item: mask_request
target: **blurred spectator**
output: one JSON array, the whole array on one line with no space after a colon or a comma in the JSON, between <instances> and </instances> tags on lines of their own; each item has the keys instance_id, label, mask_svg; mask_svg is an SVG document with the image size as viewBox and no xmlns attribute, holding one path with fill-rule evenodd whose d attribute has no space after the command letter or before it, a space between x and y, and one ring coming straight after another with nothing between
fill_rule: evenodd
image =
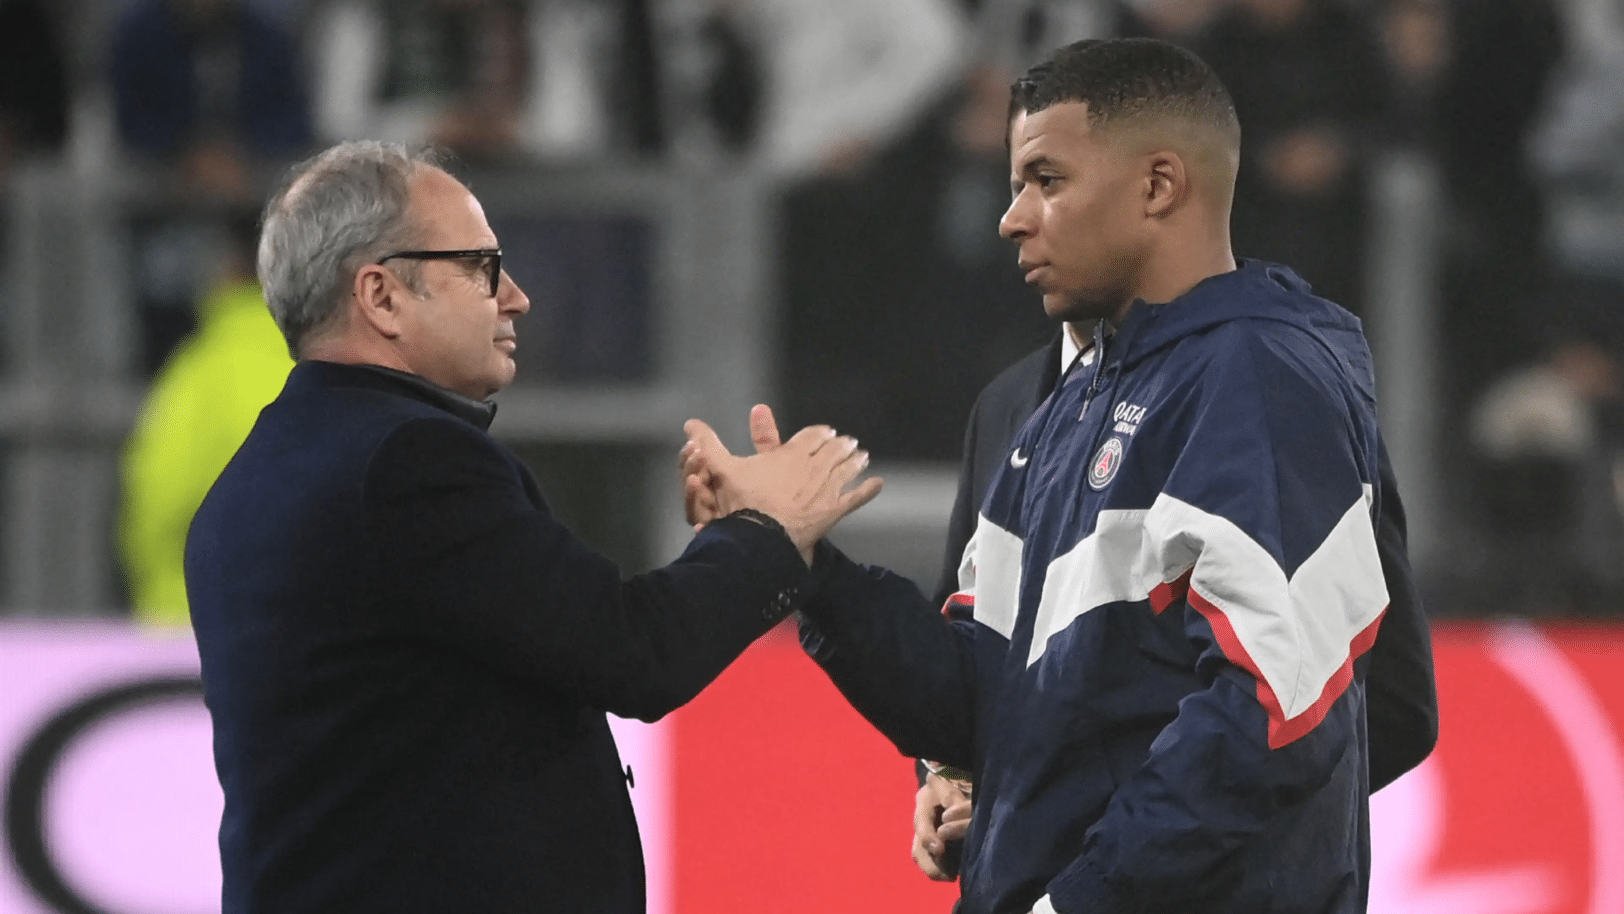
<instances>
[{"instance_id":1,"label":"blurred spectator","mask_svg":"<svg viewBox=\"0 0 1624 914\"><path fill-rule=\"evenodd\" d=\"M1624 8L1615 0L1573 0L1565 5L1567 50L1551 81L1551 87L1532 137L1531 155L1548 207L1548 247L1560 270L1624 282L1624 20Z\"/></svg>"},{"instance_id":2,"label":"blurred spectator","mask_svg":"<svg viewBox=\"0 0 1624 914\"><path fill-rule=\"evenodd\" d=\"M1563 46L1561 22L1552 0L1453 0L1448 9L1451 54L1441 82L1437 106L1440 168L1450 209L1444 281L1444 338L1449 344L1450 405L1463 408L1491 377L1519 358L1530 338L1537 338L1544 318L1543 298L1549 279L1542 248L1544 209L1524 150Z\"/></svg>"},{"instance_id":3,"label":"blurred spectator","mask_svg":"<svg viewBox=\"0 0 1624 914\"><path fill-rule=\"evenodd\" d=\"M255 166L283 163L302 150L310 140L308 111L292 36L276 21L242 0L130 0L116 25L113 40L111 70L120 137L126 150L152 163L172 168L184 191L239 201L254 195L252 176Z\"/></svg>"},{"instance_id":4,"label":"blurred spectator","mask_svg":"<svg viewBox=\"0 0 1624 914\"><path fill-rule=\"evenodd\" d=\"M144 365L148 373L157 369L175 343L194 327L196 304L226 245L220 223L221 212L258 200L269 173L301 152L310 141L309 114L293 37L283 22L246 0L129 0L116 22L111 39L110 71L121 145L131 159L151 171L150 193L132 213L133 256Z\"/></svg>"},{"instance_id":5,"label":"blurred spectator","mask_svg":"<svg viewBox=\"0 0 1624 914\"><path fill-rule=\"evenodd\" d=\"M613 152L622 155L652 156L666 152L666 129L662 114L663 89L652 23L651 0L530 0L532 61L525 135L526 148L537 154ZM595 137L595 147L577 142L577 136Z\"/></svg>"},{"instance_id":6,"label":"blurred spectator","mask_svg":"<svg viewBox=\"0 0 1624 914\"><path fill-rule=\"evenodd\" d=\"M1056 48L1087 38L1124 37L1149 37L1189 45L1232 0L980 0L971 4L974 10L977 58L1008 72L1007 82Z\"/></svg>"},{"instance_id":7,"label":"blurred spectator","mask_svg":"<svg viewBox=\"0 0 1624 914\"><path fill-rule=\"evenodd\" d=\"M1619 367L1608 354L1591 339L1569 337L1555 344L1538 362L1502 377L1486 391L1473 415L1473 441L1484 456L1501 461L1522 457L1577 459L1597 445L1598 435L1592 404L1617 396L1619 389Z\"/></svg>"},{"instance_id":8,"label":"blurred spectator","mask_svg":"<svg viewBox=\"0 0 1624 914\"><path fill-rule=\"evenodd\" d=\"M1008 72L1008 82L1055 49L1082 39L1109 37L1115 30L1125 5L1114 0L980 0L975 6L975 33L979 58ZM1203 5L1206 0L1187 0L1194 5ZM1182 0L1167 0L1167 5L1179 4Z\"/></svg>"},{"instance_id":9,"label":"blurred spectator","mask_svg":"<svg viewBox=\"0 0 1624 914\"><path fill-rule=\"evenodd\" d=\"M964 22L950 0L892 0L883 4L863 0L724 0L721 9L741 18L741 32L755 37L765 69L765 90L755 154L771 175L786 180L855 175L881 151L906 133L932 105L946 95L963 66Z\"/></svg>"},{"instance_id":10,"label":"blurred spectator","mask_svg":"<svg viewBox=\"0 0 1624 914\"><path fill-rule=\"evenodd\" d=\"M975 10L978 57L1007 70L1010 80L1056 48L1082 39L1112 37L1151 37L1187 45L1232 0L979 0L970 4Z\"/></svg>"},{"instance_id":11,"label":"blurred spectator","mask_svg":"<svg viewBox=\"0 0 1624 914\"><path fill-rule=\"evenodd\" d=\"M1448 17L1443 0L1385 0L1376 7L1376 30L1391 79L1390 105L1384 119L1382 134L1387 141L1436 154L1438 142L1438 97L1451 54Z\"/></svg>"},{"instance_id":12,"label":"blurred spectator","mask_svg":"<svg viewBox=\"0 0 1624 914\"><path fill-rule=\"evenodd\" d=\"M1122 37L1150 37L1185 45L1192 45L1197 42L1201 33L1231 0L1119 0L1115 4L1114 33Z\"/></svg>"},{"instance_id":13,"label":"blurred spectator","mask_svg":"<svg viewBox=\"0 0 1624 914\"><path fill-rule=\"evenodd\" d=\"M941 145L941 123L929 124L965 69L966 21L951 0L907 0L878 4L857 0L724 0L713 5L758 52L763 80L758 130L743 155L785 192L780 213L784 414L791 422L826 421L857 434L885 458L953 457L964 415L979 382L967 366L981 355L961 345L969 326L958 319L957 298L934 294L958 276L928 254L941 229L939 209L983 208L973 197L935 200L967 158ZM927 364L897 359L897 352L923 349L941 354ZM983 224L986 240L971 247L996 247L995 218ZM950 374L955 368L971 375L964 384Z\"/></svg>"},{"instance_id":14,"label":"blurred spectator","mask_svg":"<svg viewBox=\"0 0 1624 914\"><path fill-rule=\"evenodd\" d=\"M871 452L892 459L950 459L962 443L964 420L980 387L1000 369L1053 335L1053 327L1016 267L1016 250L996 233L998 220L1008 205L1008 158L1004 142L1010 82L1002 68L985 65L974 68L953 96L877 162L847 198L845 235L836 235L826 191L821 210L808 207L795 227L806 227L818 215L829 219L832 242L819 249L804 241L786 255L786 292L791 306L784 318L784 367L790 382L783 414L796 422L828 421L862 439ZM928 353L927 357L901 358L901 353ZM826 260L812 260L811 252L825 252Z\"/></svg>"},{"instance_id":15,"label":"blurred spectator","mask_svg":"<svg viewBox=\"0 0 1624 914\"><path fill-rule=\"evenodd\" d=\"M1618 318L1593 310L1598 303L1615 310L1624 305L1616 288L1609 293L1610 301L1585 304L1585 289L1566 285L1552 302L1550 343L1533 363L1506 373L1487 388L1471 412L1476 519L1488 550L1476 578L1479 608L1497 614L1586 615L1615 610L1619 572L1624 445L1618 425L1620 398L1624 391L1624 371L1609 343L1617 337Z\"/></svg>"},{"instance_id":16,"label":"blurred spectator","mask_svg":"<svg viewBox=\"0 0 1624 914\"><path fill-rule=\"evenodd\" d=\"M1322 295L1360 312L1367 223L1367 142L1386 107L1388 89L1381 54L1367 20L1335 0L1238 0L1204 32L1193 48L1208 61L1232 93L1251 154L1242 157L1233 220L1234 246L1239 255L1289 263Z\"/></svg>"},{"instance_id":17,"label":"blurred spectator","mask_svg":"<svg viewBox=\"0 0 1624 914\"><path fill-rule=\"evenodd\" d=\"M880 153L897 143L949 92L965 68L966 20L953 0L897 0L877 4L860 0L671 0L662 11L660 51L671 79L666 102L679 151L686 159L713 160L721 153L744 160L780 185L858 178Z\"/></svg>"},{"instance_id":18,"label":"blurred spectator","mask_svg":"<svg viewBox=\"0 0 1624 914\"><path fill-rule=\"evenodd\" d=\"M185 624L189 621L182 564L186 534L192 517L207 491L247 435L262 408L276 396L293 364L284 340L269 313L253 277L252 254L257 228L254 214L245 213L232 220L233 244L227 267L201 303L199 329L177 346L154 380L121 462L122 501L117 542L136 618L155 624Z\"/></svg>"},{"instance_id":19,"label":"blurred spectator","mask_svg":"<svg viewBox=\"0 0 1624 914\"><path fill-rule=\"evenodd\" d=\"M64 146L68 129L69 95L65 53L57 25L44 3L37 0L0 0L0 289L7 285L9 243L6 237L10 219L6 199L12 165L31 158L59 154Z\"/></svg>"},{"instance_id":20,"label":"blurred spectator","mask_svg":"<svg viewBox=\"0 0 1624 914\"><path fill-rule=\"evenodd\" d=\"M496 161L522 156L576 160L608 153L652 154L664 147L648 0L336 0L317 12L313 24L318 131L328 140L363 138L442 144L471 162Z\"/></svg>"},{"instance_id":21,"label":"blurred spectator","mask_svg":"<svg viewBox=\"0 0 1624 914\"><path fill-rule=\"evenodd\" d=\"M43 3L36 0L0 0L0 189L9 164L20 157L39 152L54 153L62 149L67 132L69 100L64 49L56 24Z\"/></svg>"}]
</instances>

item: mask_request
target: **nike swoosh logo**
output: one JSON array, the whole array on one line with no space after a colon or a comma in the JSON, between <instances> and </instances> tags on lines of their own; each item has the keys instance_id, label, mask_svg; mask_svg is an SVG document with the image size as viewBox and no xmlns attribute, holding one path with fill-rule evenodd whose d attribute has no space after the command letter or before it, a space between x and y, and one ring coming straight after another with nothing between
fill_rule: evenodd
<instances>
[{"instance_id":1,"label":"nike swoosh logo","mask_svg":"<svg viewBox=\"0 0 1624 914\"><path fill-rule=\"evenodd\" d=\"M1025 467L1029 460L1029 456L1023 456L1018 448L1011 454L1009 462L1011 467L1017 469Z\"/></svg>"}]
</instances>

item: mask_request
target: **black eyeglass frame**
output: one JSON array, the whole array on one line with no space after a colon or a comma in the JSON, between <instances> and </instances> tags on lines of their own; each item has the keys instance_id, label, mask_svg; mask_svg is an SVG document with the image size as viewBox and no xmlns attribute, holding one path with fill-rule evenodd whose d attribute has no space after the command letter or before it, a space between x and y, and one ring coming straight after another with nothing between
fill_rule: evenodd
<instances>
[{"instance_id":1,"label":"black eyeglass frame","mask_svg":"<svg viewBox=\"0 0 1624 914\"><path fill-rule=\"evenodd\" d=\"M375 261L375 265L381 265L390 259L431 260L487 259L490 264L488 269L489 293L491 297L496 297L500 285L502 249L498 248L439 250L410 250L391 253Z\"/></svg>"}]
</instances>

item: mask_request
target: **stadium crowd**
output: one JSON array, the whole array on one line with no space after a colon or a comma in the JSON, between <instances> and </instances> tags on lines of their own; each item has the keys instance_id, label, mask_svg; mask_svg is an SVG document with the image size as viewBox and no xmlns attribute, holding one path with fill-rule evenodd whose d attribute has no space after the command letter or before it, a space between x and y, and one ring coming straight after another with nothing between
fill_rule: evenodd
<instances>
[{"instance_id":1,"label":"stadium crowd","mask_svg":"<svg viewBox=\"0 0 1624 914\"><path fill-rule=\"evenodd\" d=\"M1383 313L1369 286L1383 226L1371 202L1371 182L1394 153L1423 156L1441 200L1434 292L1439 542L1421 568L1428 610L1438 615L1606 616L1624 612L1624 174L1624 3L1610 0L677 0L0 0L0 204L11 176L31 166L70 158L132 173L154 190L123 215L142 369L158 391L175 382L217 392L233 383L254 393L193 409L205 424L270 396L288 366L259 347L251 378L197 373L200 346L249 346L275 332L268 319L210 334L211 320L249 284L250 215L288 164L333 141L364 137L440 144L480 171L528 173L583 164L746 172L770 186L777 216L777 379L785 427L826 421L861 439L879 460L953 461L973 396L995 373L1052 333L993 226L1008 203L1006 95L1011 79L1048 49L1091 35L1149 35L1181 42L1209 61L1233 93L1247 142L1234 221L1236 254L1291 264L1321 292L1372 322ZM172 394L164 416L143 415L126 461L120 543L132 601L140 604L165 553L151 538L176 535L234 443L184 462L203 485L177 483L176 448L194 448Z\"/></svg>"}]
</instances>

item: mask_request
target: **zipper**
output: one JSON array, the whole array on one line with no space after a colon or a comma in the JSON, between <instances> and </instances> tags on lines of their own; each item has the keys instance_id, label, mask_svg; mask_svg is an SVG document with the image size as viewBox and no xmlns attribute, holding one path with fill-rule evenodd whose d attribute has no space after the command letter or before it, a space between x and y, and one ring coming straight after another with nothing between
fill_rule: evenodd
<instances>
[{"instance_id":1,"label":"zipper","mask_svg":"<svg viewBox=\"0 0 1624 914\"><path fill-rule=\"evenodd\" d=\"M1096 326L1094 343L1095 357L1095 372L1086 391L1082 409L1078 417L1078 421L1082 421L1094 399L1101 389L1103 376L1106 369L1106 363L1109 337L1104 331L1104 321Z\"/></svg>"}]
</instances>

